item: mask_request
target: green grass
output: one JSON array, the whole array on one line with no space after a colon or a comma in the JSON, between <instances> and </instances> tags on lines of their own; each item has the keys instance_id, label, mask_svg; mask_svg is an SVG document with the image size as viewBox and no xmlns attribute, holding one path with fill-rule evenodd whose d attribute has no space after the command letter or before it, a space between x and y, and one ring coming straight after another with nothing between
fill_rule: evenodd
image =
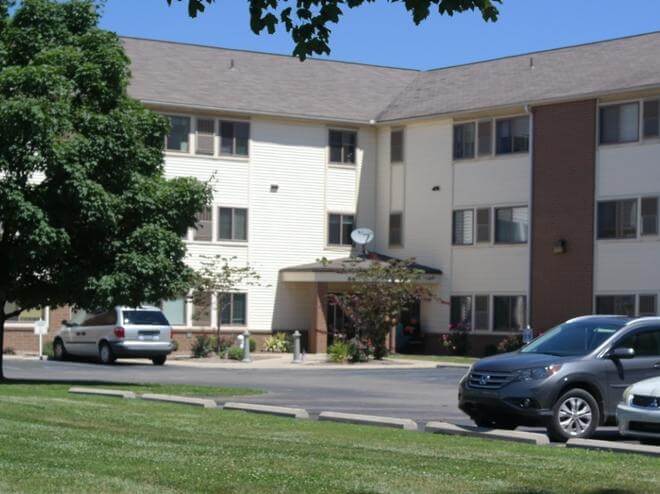
<instances>
[{"instance_id":1,"label":"green grass","mask_svg":"<svg viewBox=\"0 0 660 494\"><path fill-rule=\"evenodd\" d=\"M417 360L432 361L440 363L448 363L471 364L478 360L477 358L460 356L450 356L428 355L402 354L395 354L391 357L400 359Z\"/></svg>"},{"instance_id":2,"label":"green grass","mask_svg":"<svg viewBox=\"0 0 660 494\"><path fill-rule=\"evenodd\" d=\"M658 493L660 474L657 458L545 447L313 421L304 421L135 400L68 395L64 385L0 385L0 492L104 492L151 493L200 492L237 493L496 493L500 494L565 493Z\"/></svg>"}]
</instances>

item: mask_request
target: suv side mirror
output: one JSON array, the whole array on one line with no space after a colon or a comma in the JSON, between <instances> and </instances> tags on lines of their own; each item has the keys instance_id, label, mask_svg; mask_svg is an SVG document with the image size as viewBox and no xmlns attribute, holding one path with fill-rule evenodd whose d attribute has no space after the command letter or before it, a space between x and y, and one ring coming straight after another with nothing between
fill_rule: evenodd
<instances>
[{"instance_id":1,"label":"suv side mirror","mask_svg":"<svg viewBox=\"0 0 660 494\"><path fill-rule=\"evenodd\" d=\"M623 359L631 359L635 357L635 352L633 348L619 347L609 351L608 358L616 360Z\"/></svg>"}]
</instances>

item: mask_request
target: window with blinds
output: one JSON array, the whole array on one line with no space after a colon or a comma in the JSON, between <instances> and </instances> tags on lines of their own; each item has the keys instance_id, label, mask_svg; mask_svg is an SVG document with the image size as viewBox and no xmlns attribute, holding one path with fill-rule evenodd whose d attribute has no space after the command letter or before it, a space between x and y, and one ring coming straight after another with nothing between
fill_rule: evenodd
<instances>
[{"instance_id":1,"label":"window with blinds","mask_svg":"<svg viewBox=\"0 0 660 494\"><path fill-rule=\"evenodd\" d=\"M638 141L639 135L639 102L611 105L601 107L599 112L600 140L600 144L606 144L632 142Z\"/></svg>"},{"instance_id":2,"label":"window with blinds","mask_svg":"<svg viewBox=\"0 0 660 494\"><path fill-rule=\"evenodd\" d=\"M391 162L404 162L404 133L402 129L392 130L390 137L390 158Z\"/></svg>"},{"instance_id":3,"label":"window with blinds","mask_svg":"<svg viewBox=\"0 0 660 494\"><path fill-rule=\"evenodd\" d=\"M476 210L476 239L477 243L489 243L491 240L491 212L490 208L480 208Z\"/></svg>"},{"instance_id":4,"label":"window with blinds","mask_svg":"<svg viewBox=\"0 0 660 494\"><path fill-rule=\"evenodd\" d=\"M529 116L518 117L505 119L500 119L496 121L496 141L497 145L496 150L496 154L506 154L524 152L529 151L529 137L530 133L529 128Z\"/></svg>"},{"instance_id":5,"label":"window with blinds","mask_svg":"<svg viewBox=\"0 0 660 494\"><path fill-rule=\"evenodd\" d=\"M402 246L402 212L390 212L389 227L389 246Z\"/></svg>"},{"instance_id":6,"label":"window with blinds","mask_svg":"<svg viewBox=\"0 0 660 494\"><path fill-rule=\"evenodd\" d=\"M202 211L196 215L196 225L193 234L193 240L198 241L212 241L212 208L206 208Z\"/></svg>"},{"instance_id":7,"label":"window with blinds","mask_svg":"<svg viewBox=\"0 0 660 494\"><path fill-rule=\"evenodd\" d=\"M475 295L474 300L474 310L475 314L474 319L474 329L479 330L488 330L489 328L490 315L489 314L489 295Z\"/></svg>"},{"instance_id":8,"label":"window with blinds","mask_svg":"<svg viewBox=\"0 0 660 494\"><path fill-rule=\"evenodd\" d=\"M453 226L452 241L453 245L473 245L473 210L469 209L470 210L458 210L453 212Z\"/></svg>"},{"instance_id":9,"label":"window with blinds","mask_svg":"<svg viewBox=\"0 0 660 494\"><path fill-rule=\"evenodd\" d=\"M459 124L454 126L454 148L453 156L455 160L474 158L475 154L475 125L474 121L469 123Z\"/></svg>"},{"instance_id":10,"label":"window with blinds","mask_svg":"<svg viewBox=\"0 0 660 494\"><path fill-rule=\"evenodd\" d=\"M644 119L643 118L644 126L643 136L646 138L660 137L660 99L645 101L643 109Z\"/></svg>"},{"instance_id":11,"label":"window with blinds","mask_svg":"<svg viewBox=\"0 0 660 494\"><path fill-rule=\"evenodd\" d=\"M634 238L637 236L637 199L627 199L625 200L604 201L598 202L598 221L597 219L598 231L598 239Z\"/></svg>"},{"instance_id":12,"label":"window with blinds","mask_svg":"<svg viewBox=\"0 0 660 494\"><path fill-rule=\"evenodd\" d=\"M471 329L472 319L472 296L452 296L450 300L450 322L452 327L457 328Z\"/></svg>"},{"instance_id":13,"label":"window with blinds","mask_svg":"<svg viewBox=\"0 0 660 494\"><path fill-rule=\"evenodd\" d=\"M525 205L524 207L515 207L497 208L495 211L495 242L505 244L527 243L528 237L528 209Z\"/></svg>"},{"instance_id":14,"label":"window with blinds","mask_svg":"<svg viewBox=\"0 0 660 494\"><path fill-rule=\"evenodd\" d=\"M214 154L215 140L215 119L209 119L197 118L196 135L196 142L195 153L199 155L206 155L213 156Z\"/></svg>"}]
</instances>

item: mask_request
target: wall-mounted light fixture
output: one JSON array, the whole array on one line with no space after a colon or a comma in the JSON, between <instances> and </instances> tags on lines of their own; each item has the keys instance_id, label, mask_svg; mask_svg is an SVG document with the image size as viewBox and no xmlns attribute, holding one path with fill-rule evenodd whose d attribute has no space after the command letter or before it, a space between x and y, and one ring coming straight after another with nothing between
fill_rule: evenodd
<instances>
[{"instance_id":1,"label":"wall-mounted light fixture","mask_svg":"<svg viewBox=\"0 0 660 494\"><path fill-rule=\"evenodd\" d=\"M275 193L278 192L279 188L280 187L276 184L272 184L270 187L270 191L271 193Z\"/></svg>"},{"instance_id":2,"label":"wall-mounted light fixture","mask_svg":"<svg viewBox=\"0 0 660 494\"><path fill-rule=\"evenodd\" d=\"M556 254L562 254L566 253L567 249L567 243L565 239L560 239L554 243L553 248L553 253Z\"/></svg>"},{"instance_id":3,"label":"wall-mounted light fixture","mask_svg":"<svg viewBox=\"0 0 660 494\"><path fill-rule=\"evenodd\" d=\"M432 187L432 191L440 191L440 187L441 186L437 185Z\"/></svg>"}]
</instances>

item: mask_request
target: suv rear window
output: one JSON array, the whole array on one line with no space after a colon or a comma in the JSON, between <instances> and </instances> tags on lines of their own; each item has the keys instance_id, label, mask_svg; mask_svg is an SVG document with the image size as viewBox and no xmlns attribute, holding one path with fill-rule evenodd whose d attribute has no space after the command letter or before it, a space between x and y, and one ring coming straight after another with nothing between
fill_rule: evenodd
<instances>
[{"instance_id":1,"label":"suv rear window","mask_svg":"<svg viewBox=\"0 0 660 494\"><path fill-rule=\"evenodd\" d=\"M123 324L128 325L156 325L161 326L163 325L168 326L169 324L162 312L158 311L132 310L126 310L122 312L123 320Z\"/></svg>"}]
</instances>

